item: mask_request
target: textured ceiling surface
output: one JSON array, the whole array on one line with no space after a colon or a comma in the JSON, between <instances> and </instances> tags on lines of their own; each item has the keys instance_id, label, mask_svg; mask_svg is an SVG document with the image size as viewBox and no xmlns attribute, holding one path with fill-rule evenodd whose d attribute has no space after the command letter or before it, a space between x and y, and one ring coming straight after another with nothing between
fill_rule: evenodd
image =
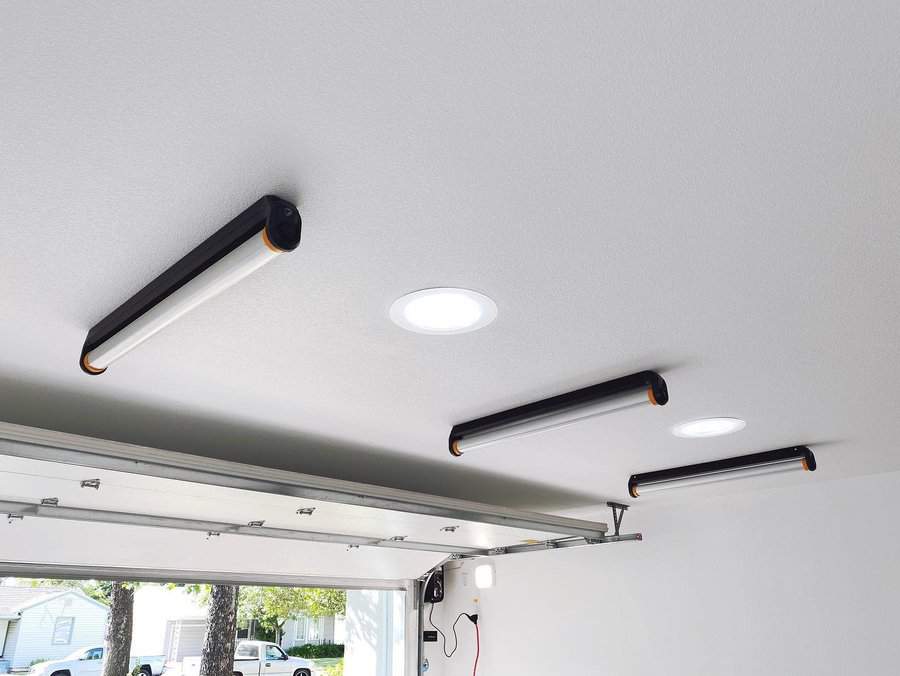
<instances>
[{"instance_id":1,"label":"textured ceiling surface","mask_svg":"<svg viewBox=\"0 0 900 676\"><path fill-rule=\"evenodd\" d=\"M900 77L900 5L894 2L484 3L5 3L0 10L0 418L8 421L531 508L572 509L623 495L629 473L800 443L815 444L822 480L900 468L900 423L891 391L900 378ZM265 192L297 201L305 219L302 246L181 320L95 378L84 376L76 363L88 327ZM632 411L452 459L445 448L448 430L456 422L645 368L659 368L669 382L671 401L664 409ZM470 286L497 300L498 321L476 333L445 337L408 334L389 322L388 305L408 290L444 285ZM709 414L743 416L747 430L729 437L691 442L669 434L672 423Z\"/></svg>"}]
</instances>

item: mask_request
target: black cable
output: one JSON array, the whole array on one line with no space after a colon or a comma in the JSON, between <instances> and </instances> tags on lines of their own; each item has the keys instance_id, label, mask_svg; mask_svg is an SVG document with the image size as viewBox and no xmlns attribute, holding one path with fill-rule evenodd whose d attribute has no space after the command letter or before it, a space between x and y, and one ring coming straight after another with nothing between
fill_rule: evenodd
<instances>
[{"instance_id":1,"label":"black cable","mask_svg":"<svg viewBox=\"0 0 900 676\"><path fill-rule=\"evenodd\" d=\"M428 620L430 625L439 633L443 640L442 652L446 658L451 658L456 651L459 645L459 641L456 629L456 625L463 616L468 616L464 612L459 614L452 626L452 629L455 641L453 650L448 654L446 649L447 643L447 637L433 622L432 618L434 607L433 601L430 605Z\"/></svg>"}]
</instances>

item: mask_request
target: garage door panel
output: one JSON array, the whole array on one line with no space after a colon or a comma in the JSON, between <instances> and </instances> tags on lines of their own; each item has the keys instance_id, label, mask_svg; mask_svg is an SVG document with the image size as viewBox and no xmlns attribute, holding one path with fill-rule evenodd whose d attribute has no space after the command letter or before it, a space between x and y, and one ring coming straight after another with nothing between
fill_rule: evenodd
<instances>
[{"instance_id":1,"label":"garage door panel","mask_svg":"<svg viewBox=\"0 0 900 676\"><path fill-rule=\"evenodd\" d=\"M111 566L125 568L149 568L188 571L210 571L280 575L368 579L414 579L447 557L440 553L371 548L348 549L347 545L255 538L227 534L209 538L202 533L139 526L62 521L27 517L7 525L0 541L0 561L89 566Z\"/></svg>"},{"instance_id":2,"label":"garage door panel","mask_svg":"<svg viewBox=\"0 0 900 676\"><path fill-rule=\"evenodd\" d=\"M38 502L45 497L55 497L65 506L244 524L253 521L264 521L266 526L327 533L336 532L365 537L382 538L401 536L416 541L485 549L519 543L528 540L546 540L561 537L559 532L520 529L463 520L407 513L243 490L16 457L0 456L0 500ZM81 480L100 479L100 489L81 488ZM299 516L296 511L302 508L314 508L311 516Z\"/></svg>"},{"instance_id":3,"label":"garage door panel","mask_svg":"<svg viewBox=\"0 0 900 676\"><path fill-rule=\"evenodd\" d=\"M69 571L106 569L103 574L123 579L230 580L256 583L324 580L394 582L417 578L451 555L476 556L541 547L564 547L604 540L605 524L256 466L0 423L0 511L16 513L0 543L0 564L18 573L64 567Z\"/></svg>"}]
</instances>

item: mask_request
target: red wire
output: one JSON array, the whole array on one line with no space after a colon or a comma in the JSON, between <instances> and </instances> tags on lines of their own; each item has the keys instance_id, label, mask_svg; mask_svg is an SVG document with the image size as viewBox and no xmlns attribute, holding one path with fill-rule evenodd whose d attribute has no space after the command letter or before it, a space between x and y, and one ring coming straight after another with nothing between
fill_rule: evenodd
<instances>
[{"instance_id":1,"label":"red wire","mask_svg":"<svg viewBox=\"0 0 900 676\"><path fill-rule=\"evenodd\" d=\"M480 655L480 632L477 623L475 624L476 634L476 652L475 661L473 669L473 676L476 676L477 668Z\"/></svg>"}]
</instances>

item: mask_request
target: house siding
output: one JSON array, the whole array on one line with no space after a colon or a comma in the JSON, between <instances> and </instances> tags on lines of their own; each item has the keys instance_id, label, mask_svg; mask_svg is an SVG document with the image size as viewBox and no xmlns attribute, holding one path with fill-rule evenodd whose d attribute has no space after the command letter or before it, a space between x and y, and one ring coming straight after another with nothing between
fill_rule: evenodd
<instances>
[{"instance_id":1,"label":"house siding","mask_svg":"<svg viewBox=\"0 0 900 676\"><path fill-rule=\"evenodd\" d=\"M335 642L335 616L326 616L328 617L311 618L307 618L307 627L314 622L317 627L317 639L308 638L310 632L309 628L302 636L297 636L297 630L298 620L292 618L284 623L281 647L286 650L291 647L303 645L311 643L316 644L331 643Z\"/></svg>"},{"instance_id":2,"label":"house siding","mask_svg":"<svg viewBox=\"0 0 900 676\"><path fill-rule=\"evenodd\" d=\"M14 653L14 648L16 644L18 636L18 630L20 622L17 620L10 620L7 631L6 643L4 649L3 659L7 664L9 668L12 668L12 657Z\"/></svg>"},{"instance_id":3,"label":"house siding","mask_svg":"<svg viewBox=\"0 0 900 676\"><path fill-rule=\"evenodd\" d=\"M12 669L27 668L32 661L38 659L61 659L79 648L104 644L107 609L80 594L74 592L56 597L50 600L22 610L20 619L10 623L4 659L8 659ZM75 617L70 643L63 645L52 645L52 639L55 623L57 617Z\"/></svg>"},{"instance_id":4,"label":"house siding","mask_svg":"<svg viewBox=\"0 0 900 676\"><path fill-rule=\"evenodd\" d=\"M4 653L9 620L3 619L0 622L0 659L2 659Z\"/></svg>"},{"instance_id":5,"label":"house siding","mask_svg":"<svg viewBox=\"0 0 900 676\"><path fill-rule=\"evenodd\" d=\"M204 646L207 626L206 621L187 621L178 620L168 622L166 633L166 643L164 653L167 661L181 661L187 657L200 657Z\"/></svg>"}]
</instances>

